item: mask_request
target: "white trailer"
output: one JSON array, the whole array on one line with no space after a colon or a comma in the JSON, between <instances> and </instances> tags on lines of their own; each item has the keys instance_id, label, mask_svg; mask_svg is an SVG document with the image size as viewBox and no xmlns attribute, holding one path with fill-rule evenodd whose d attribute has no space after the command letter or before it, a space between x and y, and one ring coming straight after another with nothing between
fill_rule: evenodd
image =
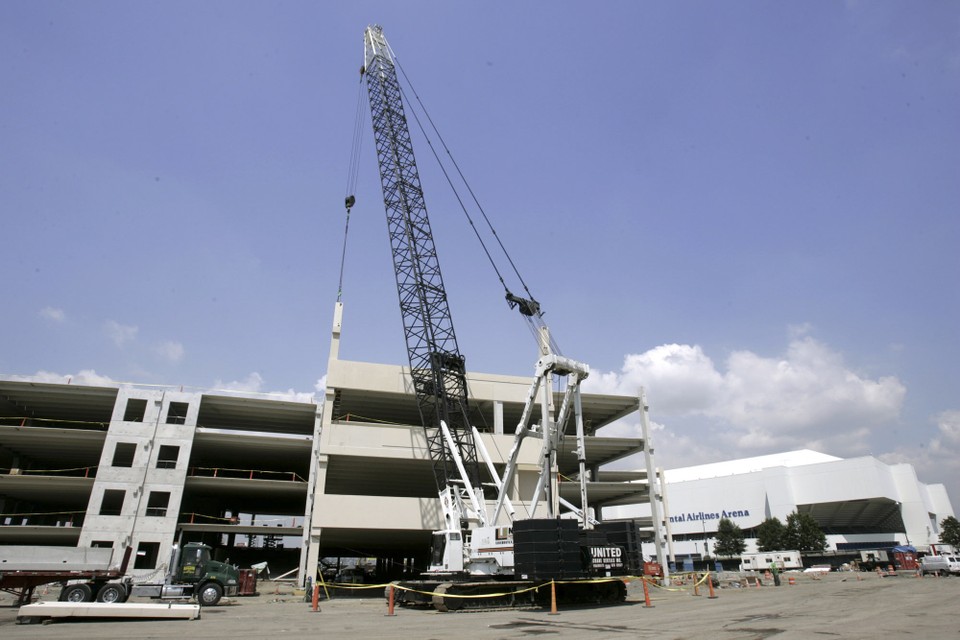
<instances>
[{"instance_id":1,"label":"white trailer","mask_svg":"<svg viewBox=\"0 0 960 640\"><path fill-rule=\"evenodd\" d=\"M792 569L802 569L803 567L800 551L776 551L741 554L741 571L763 571L771 569L774 564L780 571Z\"/></svg>"}]
</instances>

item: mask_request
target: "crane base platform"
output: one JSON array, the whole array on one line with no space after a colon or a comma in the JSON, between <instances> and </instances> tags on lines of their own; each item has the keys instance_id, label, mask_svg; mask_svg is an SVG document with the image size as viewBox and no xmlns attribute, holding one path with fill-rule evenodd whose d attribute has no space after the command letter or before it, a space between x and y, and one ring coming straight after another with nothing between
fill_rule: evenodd
<instances>
[{"instance_id":1,"label":"crane base platform","mask_svg":"<svg viewBox=\"0 0 960 640\"><path fill-rule=\"evenodd\" d=\"M52 619L75 618L150 619L198 619L200 615L200 605L187 604L113 603L98 603L41 602L22 606L18 611L17 624L28 624L47 621Z\"/></svg>"}]
</instances>

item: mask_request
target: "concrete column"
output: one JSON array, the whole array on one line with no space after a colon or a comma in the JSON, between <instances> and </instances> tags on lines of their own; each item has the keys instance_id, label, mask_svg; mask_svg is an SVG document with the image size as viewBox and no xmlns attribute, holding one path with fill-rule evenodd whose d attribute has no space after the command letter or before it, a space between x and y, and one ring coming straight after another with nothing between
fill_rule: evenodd
<instances>
[{"instance_id":1,"label":"concrete column","mask_svg":"<svg viewBox=\"0 0 960 640\"><path fill-rule=\"evenodd\" d=\"M649 500L654 531L654 540L657 556L657 561L663 568L665 578L670 573L666 559L667 536L665 529L665 516L661 515L661 508L666 508L661 503L662 490L660 483L660 477L657 473L653 458L654 450L650 435L648 416L648 406L644 389L641 387L639 396L641 428L644 442L644 456L649 492Z\"/></svg>"},{"instance_id":2,"label":"concrete column","mask_svg":"<svg viewBox=\"0 0 960 640\"><path fill-rule=\"evenodd\" d=\"M304 523L304 527L309 530L309 541L306 558L306 562L302 572L301 582L305 582L305 578L309 576L314 580L320 557L320 541L324 519L320 510L314 507L310 521ZM322 496L325 492L326 473L330 457L321 454L317 456L316 477L314 492L315 497Z\"/></svg>"}]
</instances>

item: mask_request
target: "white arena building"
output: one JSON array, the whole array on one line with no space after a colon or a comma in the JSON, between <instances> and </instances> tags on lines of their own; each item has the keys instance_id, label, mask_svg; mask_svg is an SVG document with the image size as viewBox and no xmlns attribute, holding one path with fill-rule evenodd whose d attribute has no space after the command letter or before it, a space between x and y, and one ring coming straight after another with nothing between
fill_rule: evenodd
<instances>
[{"instance_id":1,"label":"white arena building","mask_svg":"<svg viewBox=\"0 0 960 640\"><path fill-rule=\"evenodd\" d=\"M791 512L810 513L827 536L827 549L840 555L860 549L888 548L897 545L914 545L920 552L939 542L940 522L954 513L944 485L920 483L911 464L887 464L871 456L844 459L809 450L789 452L675 469L665 471L664 509L671 548L667 553L678 561L689 558L695 561L711 555L720 518L728 518L745 532L748 552L756 551L755 530L766 518L777 517L784 523ZM622 518L649 516L642 505L604 509L604 516ZM655 550L645 546L644 553L653 557Z\"/></svg>"}]
</instances>

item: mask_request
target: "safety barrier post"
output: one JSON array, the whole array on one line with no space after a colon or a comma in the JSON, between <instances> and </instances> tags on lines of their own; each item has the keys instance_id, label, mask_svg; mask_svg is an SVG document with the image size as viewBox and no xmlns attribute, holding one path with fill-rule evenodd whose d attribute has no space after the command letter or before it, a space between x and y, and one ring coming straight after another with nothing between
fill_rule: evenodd
<instances>
[{"instance_id":1,"label":"safety barrier post","mask_svg":"<svg viewBox=\"0 0 960 640\"><path fill-rule=\"evenodd\" d=\"M394 585L390 583L389 587L388 598L388 610L385 616L395 616L394 609L395 604Z\"/></svg>"},{"instance_id":2,"label":"safety barrier post","mask_svg":"<svg viewBox=\"0 0 960 640\"><path fill-rule=\"evenodd\" d=\"M641 581L642 581L643 589L645 604L645 608L652 608L653 606L650 599L649 590L647 582L647 578L644 576Z\"/></svg>"},{"instance_id":3,"label":"safety barrier post","mask_svg":"<svg viewBox=\"0 0 960 640\"><path fill-rule=\"evenodd\" d=\"M314 587L312 597L312 611L316 612L320 612L319 605L319 584L315 584Z\"/></svg>"},{"instance_id":4,"label":"safety barrier post","mask_svg":"<svg viewBox=\"0 0 960 640\"><path fill-rule=\"evenodd\" d=\"M695 577L693 582L694 590L694 596L700 596L699 587L699 582Z\"/></svg>"},{"instance_id":5,"label":"safety barrier post","mask_svg":"<svg viewBox=\"0 0 960 640\"><path fill-rule=\"evenodd\" d=\"M706 575L707 581L709 588L709 594L708 599L716 599L717 597L714 591L712 576L709 570Z\"/></svg>"},{"instance_id":6,"label":"safety barrier post","mask_svg":"<svg viewBox=\"0 0 960 640\"><path fill-rule=\"evenodd\" d=\"M551 610L548 615L558 615L557 606L555 582L554 580L551 580Z\"/></svg>"}]
</instances>

